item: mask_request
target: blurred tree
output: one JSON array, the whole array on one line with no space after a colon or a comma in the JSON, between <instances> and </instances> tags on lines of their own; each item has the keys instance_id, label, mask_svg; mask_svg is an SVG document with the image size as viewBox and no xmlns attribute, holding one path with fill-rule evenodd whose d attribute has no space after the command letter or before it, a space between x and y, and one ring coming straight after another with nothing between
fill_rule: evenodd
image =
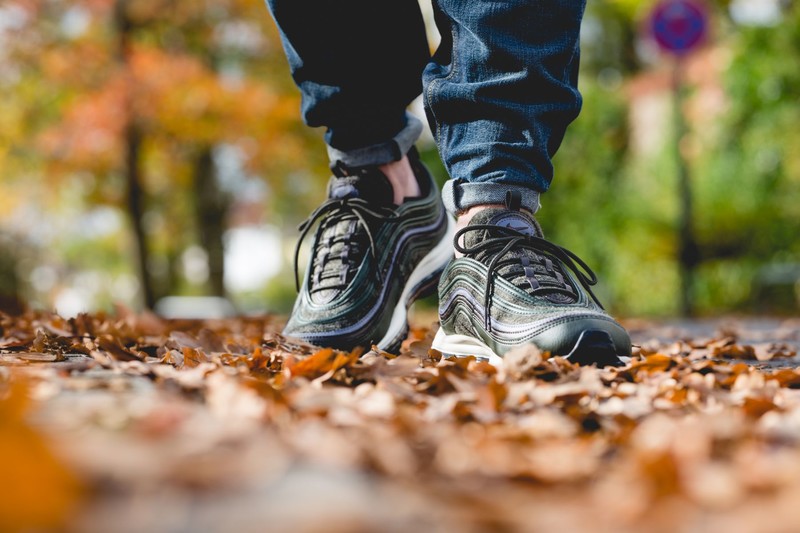
<instances>
[{"instance_id":1,"label":"blurred tree","mask_svg":"<svg viewBox=\"0 0 800 533\"><path fill-rule=\"evenodd\" d=\"M14 314L23 311L23 306L19 291L19 285L16 260L14 253L14 248L20 245L15 241L0 231L0 312L8 314Z\"/></svg>"},{"instance_id":2,"label":"blurred tree","mask_svg":"<svg viewBox=\"0 0 800 533\"><path fill-rule=\"evenodd\" d=\"M127 209L135 238L138 267L145 307L152 309L156 302L156 294L154 284L148 268L150 258L143 218L145 200L142 185L142 169L141 152L143 136L142 128L134 108L134 99L135 83L130 77L133 48L133 40L136 26L129 13L129 0L115 0L113 11L114 29L118 39L117 55L121 72L127 77L122 97L122 107L120 111L124 160L122 171L127 185Z\"/></svg>"},{"instance_id":3,"label":"blurred tree","mask_svg":"<svg viewBox=\"0 0 800 533\"><path fill-rule=\"evenodd\" d=\"M723 301L729 306L745 307L755 296L753 283L759 279L759 272L765 264L794 265L794 278L800 278L800 242L797 237L800 227L800 133L796 125L800 122L800 5L786 3L782 18L775 25L757 26L740 26L731 38L729 65L725 73L726 114L698 151L698 164L704 178L697 183L699 217L697 230L705 263L702 273L706 289L701 302L706 309L712 309ZM784 296L770 306L775 310L797 310L797 304L790 285L783 290Z\"/></svg>"},{"instance_id":4,"label":"blurred tree","mask_svg":"<svg viewBox=\"0 0 800 533\"><path fill-rule=\"evenodd\" d=\"M211 3L199 0L84 0L72 3L61 0L34 0L18 4L27 14L26 34L37 36L14 45L15 60L25 72L26 84L53 88L53 106L41 107L29 102L26 108L37 126L20 137L39 135L38 147L47 155L47 171L55 181L67 176L97 177L93 201L118 203L124 199L108 182L126 183L126 201L137 249L142 290L148 308L161 296L176 289L175 270L181 251L194 241L204 248L208 261L210 291L224 295L224 261L222 237L230 195L222 190L212 154L219 145L239 146L249 172L267 177L276 195L293 194L282 177L303 168L310 177L323 165L324 152L319 145L319 158L307 157L318 137L299 125L299 99L285 69L278 41L263 3L256 0L228 0ZM272 205L280 210L287 204L276 202Z\"/></svg>"}]
</instances>

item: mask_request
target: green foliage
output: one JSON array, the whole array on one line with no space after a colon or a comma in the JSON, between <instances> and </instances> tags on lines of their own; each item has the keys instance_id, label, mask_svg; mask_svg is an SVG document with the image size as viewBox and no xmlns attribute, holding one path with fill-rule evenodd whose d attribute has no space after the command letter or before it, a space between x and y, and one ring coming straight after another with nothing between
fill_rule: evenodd
<instances>
[{"instance_id":1,"label":"green foliage","mask_svg":"<svg viewBox=\"0 0 800 533\"><path fill-rule=\"evenodd\" d=\"M556 176L551 190L543 196L539 216L548 237L578 254L598 273L602 283L596 290L609 307L624 314L673 314L677 284L673 224L675 205L672 172L665 153L662 164L653 165L631 158L628 153L629 127L627 121L627 106L620 92L603 89L588 75L583 78L581 88L584 98L584 111L571 127L555 160Z\"/></svg>"},{"instance_id":2,"label":"green foliage","mask_svg":"<svg viewBox=\"0 0 800 533\"><path fill-rule=\"evenodd\" d=\"M133 122L144 138L139 155L144 209L141 219L152 258L152 274L160 294L198 291L181 278L176 262L184 249L199 241L194 193L198 155L222 144L236 148L242 155L240 179L263 180L268 186L259 206L264 215L294 223L319 199L308 191L323 191L328 166L319 133L304 128L299 116L300 99L288 72L276 29L260 0L222 0L210 3L199 0L115 0L111 1L15 0L2 6L19 15L21 23L0 37L0 69L13 75L0 77L0 196L3 208L0 217L13 224L20 206L44 211L52 221L102 205L126 209L126 126ZM40 260L56 259L69 278L87 269L134 271L135 249L127 238L99 244L89 239L77 244L62 236L47 244L54 254L42 253ZM84 245L94 253L73 254L75 245ZM226 222L219 217L213 223L221 225Z\"/></svg>"},{"instance_id":3,"label":"green foliage","mask_svg":"<svg viewBox=\"0 0 800 533\"><path fill-rule=\"evenodd\" d=\"M770 265L785 265L789 272L800 260L800 150L800 56L800 8L791 5L777 27L733 27L718 35L719 60L731 62L720 82L727 107L709 123L689 113L688 161L694 196L694 228L703 259L696 274L695 297L699 311L705 314L728 310L793 310L791 296L774 305L759 300L774 278ZM621 314L676 314L679 286L677 255L677 174L669 130L661 133L666 142L655 155L631 153L626 142L631 134L626 122L630 110L623 88L608 83L607 70L635 75L637 67L625 69L626 36L643 12L630 3L611 1L590 5L586 15L603 30L596 45L585 56L581 89L585 99L583 112L569 130L556 160L556 177L551 190L544 197L540 217L549 236L584 257L599 273L603 283L598 292ZM700 106L697 93L690 85L687 108ZM722 15L725 2L717 2L715 14Z\"/></svg>"},{"instance_id":4,"label":"green foliage","mask_svg":"<svg viewBox=\"0 0 800 533\"><path fill-rule=\"evenodd\" d=\"M708 311L720 306L747 309L752 307L753 290L759 291L759 284L770 280L762 275L770 264L800 263L800 159L800 130L797 126L800 122L800 9L795 4L785 12L783 21L775 27L742 27L731 39L732 59L724 80L729 108L713 146L708 146L696 162L701 178L696 183L698 209L697 226L698 238L709 260L701 272L701 280L707 287L701 297L701 303Z\"/></svg>"}]
</instances>

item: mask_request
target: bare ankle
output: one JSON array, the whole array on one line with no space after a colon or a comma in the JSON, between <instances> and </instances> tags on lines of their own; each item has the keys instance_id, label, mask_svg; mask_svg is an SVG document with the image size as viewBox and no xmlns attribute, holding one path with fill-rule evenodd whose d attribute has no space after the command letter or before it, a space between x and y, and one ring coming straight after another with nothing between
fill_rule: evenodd
<instances>
[{"instance_id":1,"label":"bare ankle","mask_svg":"<svg viewBox=\"0 0 800 533\"><path fill-rule=\"evenodd\" d=\"M405 156L400 160L382 165L378 168L386 175L393 188L394 194L394 203L398 205L402 204L405 198L420 196L420 190L418 182L407 156Z\"/></svg>"},{"instance_id":2,"label":"bare ankle","mask_svg":"<svg viewBox=\"0 0 800 533\"><path fill-rule=\"evenodd\" d=\"M489 208L501 208L505 207L501 204L483 204L479 205L476 205L458 213L457 216L457 229L460 229L464 227L470 222L474 215L483 210Z\"/></svg>"},{"instance_id":3,"label":"bare ankle","mask_svg":"<svg viewBox=\"0 0 800 533\"><path fill-rule=\"evenodd\" d=\"M480 205L473 206L457 214L456 223L456 231L457 231L466 227L474 216L483 209L503 207L501 204L482 204ZM461 257L464 255L456 250L454 251L456 258Z\"/></svg>"}]
</instances>

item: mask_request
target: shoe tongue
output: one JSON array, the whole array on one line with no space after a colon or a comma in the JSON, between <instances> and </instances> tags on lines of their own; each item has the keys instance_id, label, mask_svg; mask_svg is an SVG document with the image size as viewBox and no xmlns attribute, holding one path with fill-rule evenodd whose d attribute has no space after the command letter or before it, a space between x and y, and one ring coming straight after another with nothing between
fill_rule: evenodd
<instances>
[{"instance_id":1,"label":"shoe tongue","mask_svg":"<svg viewBox=\"0 0 800 533\"><path fill-rule=\"evenodd\" d=\"M535 290L533 286L529 286L528 276L534 276L540 287L564 287L563 276L563 268L552 263L550 267L545 266L550 259L542 260L541 256L529 249L511 249L507 256L522 260L527 257L528 261L527 266L521 262L515 265L506 265L498 270L498 274L506 278L515 285L532 294ZM492 208L483 210L475 214L468 225L485 225L505 227L526 235L543 238L543 233L540 226L531 215L524 211L500 208ZM470 248L491 237L508 237L509 233L496 230L487 230L466 232L464 236L466 247ZM571 303L577 300L573 297L558 292L544 295L549 300L555 303ZM557 268L560 274L554 273Z\"/></svg>"},{"instance_id":2,"label":"shoe tongue","mask_svg":"<svg viewBox=\"0 0 800 533\"><path fill-rule=\"evenodd\" d=\"M394 195L393 187L386 176L376 168L375 169L361 170L358 174L339 177L333 176L330 180L328 188L328 196L333 199L356 198L361 198L377 206L392 206Z\"/></svg>"},{"instance_id":3,"label":"shoe tongue","mask_svg":"<svg viewBox=\"0 0 800 533\"><path fill-rule=\"evenodd\" d=\"M325 303L330 301L342 291L342 282L338 277L344 268L351 269L358 265L358 258L367 253L368 245L366 234L357 222L356 216L351 213L344 213L333 219L325 219L320 237L331 242L343 235L349 235L348 243L336 242L326 249L326 258L320 271L320 281L313 284L314 290L311 297L316 303ZM359 198L366 200L372 207L394 207L393 199L394 195L392 185L383 173L374 168L361 168L352 175L331 176L328 187L328 197L332 199Z\"/></svg>"},{"instance_id":4,"label":"shoe tongue","mask_svg":"<svg viewBox=\"0 0 800 533\"><path fill-rule=\"evenodd\" d=\"M524 211L513 210L502 208L488 208L480 211L473 216L468 225L490 225L504 227L511 229L530 236L543 237L542 232L539 226L532 217ZM488 230L482 231L470 231L465 234L465 246L471 247L490 237L499 236L507 236L507 233L495 232Z\"/></svg>"}]
</instances>

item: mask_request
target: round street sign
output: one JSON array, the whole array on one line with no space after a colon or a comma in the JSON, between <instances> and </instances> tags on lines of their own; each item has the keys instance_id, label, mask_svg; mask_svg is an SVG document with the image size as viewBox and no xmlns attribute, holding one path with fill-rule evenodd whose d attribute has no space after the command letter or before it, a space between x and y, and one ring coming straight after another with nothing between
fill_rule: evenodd
<instances>
[{"instance_id":1,"label":"round street sign","mask_svg":"<svg viewBox=\"0 0 800 533\"><path fill-rule=\"evenodd\" d=\"M653 36L660 48L664 51L677 55L684 55L702 43L707 31L708 21L707 13L702 4L693 0L664 0L656 6L650 18L650 28Z\"/></svg>"}]
</instances>

